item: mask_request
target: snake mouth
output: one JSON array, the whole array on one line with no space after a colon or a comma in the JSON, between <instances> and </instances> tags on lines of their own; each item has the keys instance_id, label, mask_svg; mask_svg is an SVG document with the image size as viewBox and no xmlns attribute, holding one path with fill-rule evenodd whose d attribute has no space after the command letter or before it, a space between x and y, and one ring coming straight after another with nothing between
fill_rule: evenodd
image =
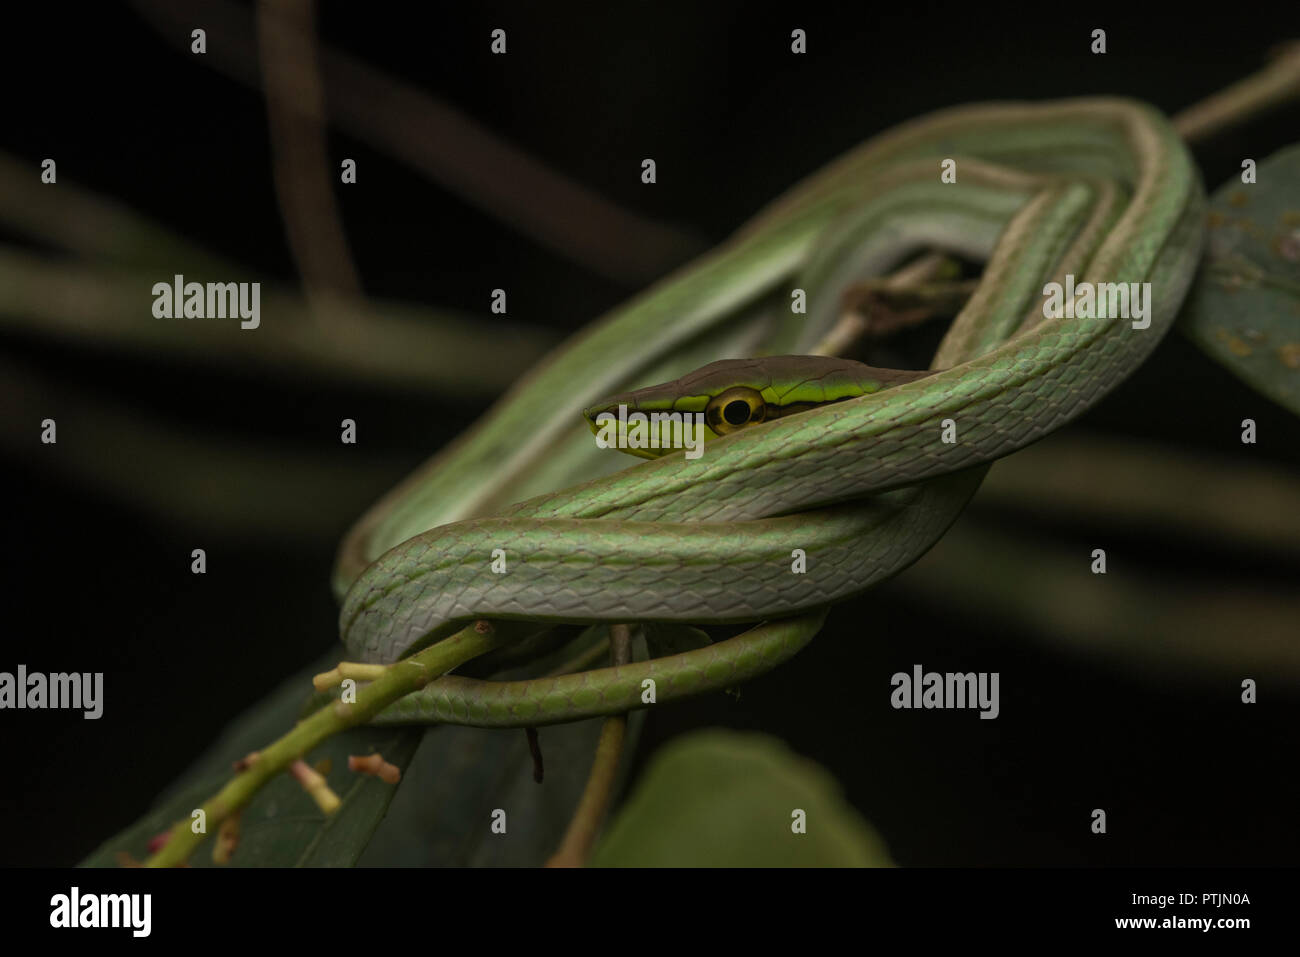
<instances>
[{"instance_id":1,"label":"snake mouth","mask_svg":"<svg viewBox=\"0 0 1300 957\"><path fill-rule=\"evenodd\" d=\"M677 402L665 400L657 393L651 402L642 401L636 392L619 395L583 410L584 419L600 447L615 449L644 459L656 459L684 451L687 459L699 458L706 444L719 436L708 426L704 412L676 409Z\"/></svg>"},{"instance_id":2,"label":"snake mouth","mask_svg":"<svg viewBox=\"0 0 1300 957\"><path fill-rule=\"evenodd\" d=\"M596 420L599 415L606 414L617 415L617 401L612 406L607 401L587 408L582 411L582 415L593 433L598 432L599 428Z\"/></svg>"},{"instance_id":3,"label":"snake mouth","mask_svg":"<svg viewBox=\"0 0 1300 957\"><path fill-rule=\"evenodd\" d=\"M643 408L641 400L647 396L643 395L658 387L648 389L636 390L619 393L603 398L583 409L582 415L594 432L599 428L597 418L605 413L618 418L621 408L625 409L625 414L638 411L643 412L660 411L656 409ZM657 405L661 403L651 403Z\"/></svg>"}]
</instances>

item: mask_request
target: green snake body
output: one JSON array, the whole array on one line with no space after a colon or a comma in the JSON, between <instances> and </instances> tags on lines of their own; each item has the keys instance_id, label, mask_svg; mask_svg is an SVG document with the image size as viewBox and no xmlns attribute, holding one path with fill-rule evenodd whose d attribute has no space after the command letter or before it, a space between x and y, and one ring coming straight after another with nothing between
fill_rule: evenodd
<instances>
[{"instance_id":1,"label":"green snake body","mask_svg":"<svg viewBox=\"0 0 1300 957\"><path fill-rule=\"evenodd\" d=\"M430 683L423 691L406 696L374 719L376 724L418 724L437 723L492 727L541 726L595 716L625 713L646 706L647 681L655 683L654 703L663 704L707 691L736 685L771 670L801 650L820 628L825 616L825 611L771 622L717 644L671 656L576 673L517 681L486 681L451 675Z\"/></svg>"},{"instance_id":2,"label":"green snake body","mask_svg":"<svg viewBox=\"0 0 1300 957\"><path fill-rule=\"evenodd\" d=\"M1169 328L1200 254L1205 198L1185 146L1158 111L1130 100L1096 99L964 107L923 117L866 143L777 201L725 246L582 334L502 400L475 429L369 512L344 541L337 568L341 633L352 657L387 663L475 618L538 622L767 622L730 640L673 658L553 679L499 684L447 676L390 709L384 720L429 720L525 726L639 707L641 682L650 676L672 696L732 684L792 654L817 630L825 607L899 572L937 541L976 489L988 463L1041 437L1085 411L1139 365ZM598 400L612 391L666 380L731 353L811 353L838 318L838 291L851 281L883 274L918 253L935 248L987 262L980 283L944 338L927 375L886 376L842 361L828 378L826 360L781 358L723 362L691 377ZM757 390L770 410L762 421L711 439L697 460L676 452L603 476L579 413L615 407L692 410L736 386ZM1151 324L1141 329L1122 319L1044 319L1043 286L1068 274L1081 283L1151 283ZM788 295L795 286L808 291L808 314L790 315ZM956 183L940 182L941 162L955 160ZM496 549L504 550L505 574L492 570ZM806 557L806 571L791 568L795 549Z\"/></svg>"}]
</instances>

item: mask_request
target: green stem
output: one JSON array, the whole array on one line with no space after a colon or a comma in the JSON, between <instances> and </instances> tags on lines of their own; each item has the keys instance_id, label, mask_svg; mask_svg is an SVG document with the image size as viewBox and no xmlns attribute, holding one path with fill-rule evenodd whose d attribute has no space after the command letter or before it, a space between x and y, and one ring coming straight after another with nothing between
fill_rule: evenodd
<instances>
[{"instance_id":1,"label":"green stem","mask_svg":"<svg viewBox=\"0 0 1300 957\"><path fill-rule=\"evenodd\" d=\"M547 867L582 867L588 860L611 802L627 731L627 714L606 717L587 784L561 846L547 863ZM626 665L631 661L630 627L626 624L610 625L611 664L616 667Z\"/></svg>"},{"instance_id":2,"label":"green stem","mask_svg":"<svg viewBox=\"0 0 1300 957\"><path fill-rule=\"evenodd\" d=\"M292 730L260 752L256 760L201 806L207 820L204 833L194 833L189 818L178 821L171 829L166 844L146 862L147 866L160 867L181 865L206 837L206 833L248 803L262 786L328 737L365 722L393 701L416 690L461 664L517 637L515 629L502 629L481 621L391 666L384 675L358 690L355 703L336 702L322 708L296 725Z\"/></svg>"}]
</instances>

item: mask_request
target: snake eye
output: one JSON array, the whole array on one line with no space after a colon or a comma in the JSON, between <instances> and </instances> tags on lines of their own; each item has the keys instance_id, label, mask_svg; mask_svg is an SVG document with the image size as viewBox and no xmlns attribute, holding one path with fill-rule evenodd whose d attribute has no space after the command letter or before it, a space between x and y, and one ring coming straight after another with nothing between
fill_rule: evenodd
<instances>
[{"instance_id":1,"label":"snake eye","mask_svg":"<svg viewBox=\"0 0 1300 957\"><path fill-rule=\"evenodd\" d=\"M766 406L759 392L747 387L733 387L713 398L706 407L705 414L706 421L712 431L719 435L726 434L749 425L755 424L763 421L766 413Z\"/></svg>"}]
</instances>

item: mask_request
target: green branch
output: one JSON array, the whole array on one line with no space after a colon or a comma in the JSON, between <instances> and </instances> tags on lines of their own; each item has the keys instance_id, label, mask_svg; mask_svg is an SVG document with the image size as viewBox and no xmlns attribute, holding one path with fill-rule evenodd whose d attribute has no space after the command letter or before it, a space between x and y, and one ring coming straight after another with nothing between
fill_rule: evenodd
<instances>
[{"instance_id":1,"label":"green branch","mask_svg":"<svg viewBox=\"0 0 1300 957\"><path fill-rule=\"evenodd\" d=\"M249 802L261 787L330 736L368 721L383 708L463 663L518 637L517 629L499 627L482 620L412 656L389 667L383 675L357 691L355 703L335 702L320 709L272 744L257 753L256 757L201 808L206 818L204 832L195 834L189 818L180 820L170 829L165 845L146 862L147 866L159 867L181 865L214 828Z\"/></svg>"}]
</instances>

